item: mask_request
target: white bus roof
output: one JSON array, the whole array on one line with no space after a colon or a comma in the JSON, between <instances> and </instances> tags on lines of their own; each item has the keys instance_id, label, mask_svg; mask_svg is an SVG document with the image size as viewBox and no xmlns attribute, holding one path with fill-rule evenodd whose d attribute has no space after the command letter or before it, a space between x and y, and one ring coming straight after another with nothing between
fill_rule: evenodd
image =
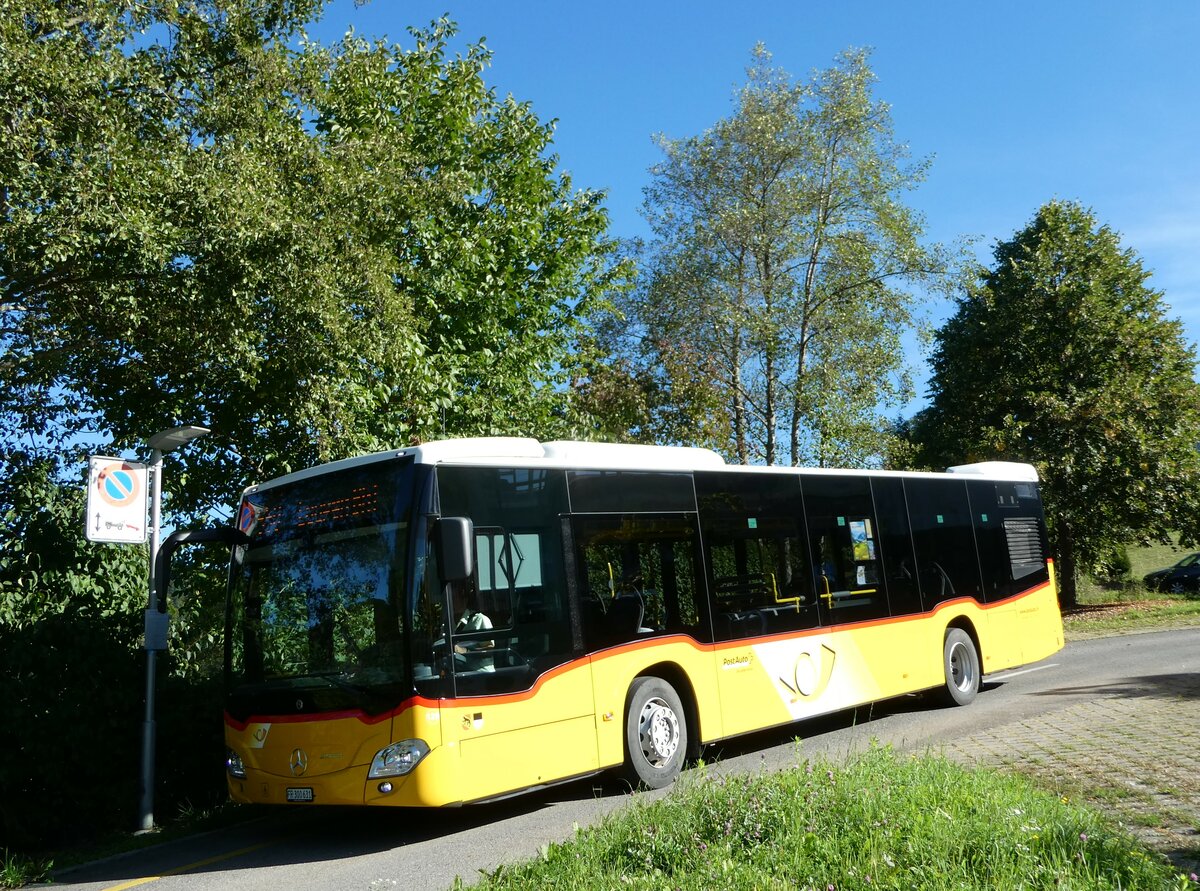
<instances>
[{"instance_id":1,"label":"white bus roof","mask_svg":"<svg viewBox=\"0 0 1200 891\"><path fill-rule=\"evenodd\" d=\"M887 476L928 476L906 471L852 470L798 467L728 465L717 452L704 448L562 441L542 442L532 438L504 437L482 437L440 440L406 448L349 458L292 473L248 488L249 493L325 473L409 455L420 464L491 465L593 469L671 470L680 471L719 469L756 473L873 474ZM1009 462L983 462L948 468L947 474L975 476L998 481L1035 482L1039 479L1036 470L1032 465Z\"/></svg>"},{"instance_id":2,"label":"white bus roof","mask_svg":"<svg viewBox=\"0 0 1200 891\"><path fill-rule=\"evenodd\" d=\"M995 480L1025 482L1037 482L1039 478L1036 468L1029 464L1013 462L991 461L948 467L947 472L953 474L975 475Z\"/></svg>"}]
</instances>

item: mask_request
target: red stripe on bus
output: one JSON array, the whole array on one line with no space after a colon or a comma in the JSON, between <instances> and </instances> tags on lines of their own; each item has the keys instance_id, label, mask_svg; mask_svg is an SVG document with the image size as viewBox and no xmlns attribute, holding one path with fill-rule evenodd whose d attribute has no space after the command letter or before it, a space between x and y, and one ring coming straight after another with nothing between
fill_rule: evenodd
<instances>
[{"instance_id":1,"label":"red stripe on bus","mask_svg":"<svg viewBox=\"0 0 1200 891\"><path fill-rule=\"evenodd\" d=\"M1041 593L1051 586L1048 581L1002 600L983 604L970 597L956 598L939 603L929 612L792 631L706 644L684 634L662 635L612 646L554 667L540 675L530 689L513 693L454 698L432 699L418 695L407 698L394 709L371 717L361 710L294 715L266 716L254 715L240 722L226 712L224 716L226 724L240 733L253 723L301 723L352 718L370 726L394 718L415 707L435 708L450 706L455 708L509 704L533 698L545 683L592 660L613 658L641 650L660 647L669 643L684 644L699 652L713 653L783 638L798 639L837 631L903 623L928 619L947 609L968 605L984 610L1006 606Z\"/></svg>"}]
</instances>

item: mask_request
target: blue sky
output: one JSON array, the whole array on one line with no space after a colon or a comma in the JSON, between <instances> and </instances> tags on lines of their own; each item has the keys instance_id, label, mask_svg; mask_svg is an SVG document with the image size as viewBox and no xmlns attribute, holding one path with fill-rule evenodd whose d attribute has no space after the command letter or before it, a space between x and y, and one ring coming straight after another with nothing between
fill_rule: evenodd
<instances>
[{"instance_id":1,"label":"blue sky","mask_svg":"<svg viewBox=\"0 0 1200 891\"><path fill-rule=\"evenodd\" d=\"M486 80L500 94L530 102L541 120L557 119L555 152L577 186L606 190L614 237L647 234L639 212L649 167L660 159L652 134L682 137L698 133L729 114L753 46L762 40L778 64L798 77L831 65L837 53L850 46L872 47L878 97L892 105L896 136L918 156L933 156L928 181L910 196L910 204L924 212L931 241L975 237L980 258L989 261L991 246L1026 224L1040 205L1053 198L1075 200L1089 207L1141 256L1192 344L1200 340L1200 31L1200 4L1194 0L1130 3L1053 0L1038 2L711 2L507 2L475 0L372 0L359 8L352 0L336 0L309 35L327 43L347 30L412 45L405 28L447 14L459 24L461 46L483 37L495 56ZM935 324L947 316L948 304L930 304L928 315ZM910 356L923 378L923 359Z\"/></svg>"}]
</instances>

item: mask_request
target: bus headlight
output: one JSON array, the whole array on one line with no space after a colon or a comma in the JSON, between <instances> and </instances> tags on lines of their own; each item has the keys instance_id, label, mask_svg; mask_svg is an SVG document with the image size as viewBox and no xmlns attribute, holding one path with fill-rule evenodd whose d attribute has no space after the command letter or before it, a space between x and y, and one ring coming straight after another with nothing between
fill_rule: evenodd
<instances>
[{"instance_id":1,"label":"bus headlight","mask_svg":"<svg viewBox=\"0 0 1200 891\"><path fill-rule=\"evenodd\" d=\"M246 772L243 761L237 753L229 747L226 751L226 766L229 774L233 777L239 779L246 779Z\"/></svg>"},{"instance_id":2,"label":"bus headlight","mask_svg":"<svg viewBox=\"0 0 1200 891\"><path fill-rule=\"evenodd\" d=\"M368 775L368 779L405 775L412 771L417 765L430 751L428 745L421 739L408 739L390 745L381 750L375 755Z\"/></svg>"}]
</instances>

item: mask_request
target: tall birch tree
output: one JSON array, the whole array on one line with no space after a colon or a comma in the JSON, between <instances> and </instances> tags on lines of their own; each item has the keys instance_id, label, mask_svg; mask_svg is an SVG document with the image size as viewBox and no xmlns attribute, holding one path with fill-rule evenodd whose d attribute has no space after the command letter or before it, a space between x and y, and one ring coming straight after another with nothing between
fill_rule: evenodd
<instances>
[{"instance_id":1,"label":"tall birch tree","mask_svg":"<svg viewBox=\"0 0 1200 891\"><path fill-rule=\"evenodd\" d=\"M902 199L923 181L929 161L913 159L894 135L889 106L873 96L875 79L865 50L848 50L805 83L773 65L762 45L755 49L745 85L736 93L734 113L698 136L658 140L664 155L645 193L644 212L654 232L641 288L623 304L629 322L615 348L637 372L628 378L642 387L654 382L643 431L652 438L703 441L746 463L869 464L886 454L889 434L882 413L905 399L911 390L902 341L918 321L913 287L941 288L952 268L950 251L923 243L923 219Z\"/></svg>"}]
</instances>

